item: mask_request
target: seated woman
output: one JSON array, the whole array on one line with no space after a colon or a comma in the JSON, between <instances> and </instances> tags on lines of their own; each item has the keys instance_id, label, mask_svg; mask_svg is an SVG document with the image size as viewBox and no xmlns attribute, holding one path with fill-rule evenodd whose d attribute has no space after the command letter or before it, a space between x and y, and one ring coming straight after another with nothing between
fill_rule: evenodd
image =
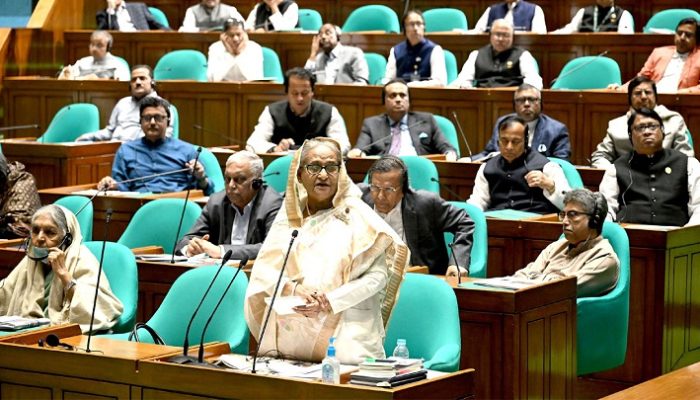
<instances>
[{"instance_id":1,"label":"seated woman","mask_svg":"<svg viewBox=\"0 0 700 400\"><path fill-rule=\"evenodd\" d=\"M47 205L36 211L31 220L31 232L28 244L27 254L7 277L0 284L0 315L9 315L35 318L48 317L52 324L79 323L82 331L86 333L89 329L99 263L87 248L81 245L82 235L75 215L66 209L56 205ZM122 312L123 306L111 291L107 278L103 274L100 280L100 288L93 327L93 331L106 330L113 326Z\"/></svg>"},{"instance_id":2,"label":"seated woman","mask_svg":"<svg viewBox=\"0 0 700 400\"><path fill-rule=\"evenodd\" d=\"M296 313L278 316L273 310L260 349L260 354L319 362L324 358L330 337L334 336L338 360L344 363L356 363L366 357L384 357L383 342L384 328L395 302L397 291L409 259L409 250L393 230L368 206L361 200L359 190L350 179L342 162L340 145L332 139L318 138L306 141L296 153L291 165L284 205L280 210L254 264L244 306L246 319L251 332L258 341L267 310L265 298L272 296L293 232L297 231L298 235L291 249L280 287L280 296L302 296L307 304L295 308Z\"/></svg>"},{"instance_id":3,"label":"seated woman","mask_svg":"<svg viewBox=\"0 0 700 400\"><path fill-rule=\"evenodd\" d=\"M9 163L4 155L0 154L0 239L9 239L24 238L30 235L30 221L33 214L41 205L37 190L35 179L32 174L26 171L24 165L16 161Z\"/></svg>"}]
</instances>

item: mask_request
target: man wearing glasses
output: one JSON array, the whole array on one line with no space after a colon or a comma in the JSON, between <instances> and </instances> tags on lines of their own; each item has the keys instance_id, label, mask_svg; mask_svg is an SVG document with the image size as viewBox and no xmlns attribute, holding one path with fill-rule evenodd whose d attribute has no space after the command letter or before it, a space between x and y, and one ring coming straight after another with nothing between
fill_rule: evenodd
<instances>
[{"instance_id":1,"label":"man wearing glasses","mask_svg":"<svg viewBox=\"0 0 700 400\"><path fill-rule=\"evenodd\" d=\"M498 127L504 119L516 115L526 121L529 132L534 132L529 138L529 146L546 157L556 157L561 159L568 160L571 153L568 128L562 123L542 113L542 99L540 90L529 84L521 84L516 91L513 103L515 114L509 114L501 117L496 121L491 139L483 151L472 156L470 161L476 161L492 157L499 154L498 138L499 136Z\"/></svg>"},{"instance_id":2,"label":"man wearing glasses","mask_svg":"<svg viewBox=\"0 0 700 400\"><path fill-rule=\"evenodd\" d=\"M643 108L632 112L628 120L628 133L633 146L633 151L619 158L608 168L601 182L599 191L606 197L610 210L610 217L616 221L646 224L679 226L696 225L700 223L700 212L695 212L700 204L700 163L694 158L672 149L662 147L663 127L662 118L653 110Z\"/></svg>"},{"instance_id":3,"label":"man wearing glasses","mask_svg":"<svg viewBox=\"0 0 700 400\"><path fill-rule=\"evenodd\" d=\"M564 200L564 208L559 214L563 230L564 238L552 243L543 250L534 262L515 272L514 277L540 282L545 282L557 280L572 276L577 277L577 297L598 296L607 293L615 287L619 276L619 261L609 241L601 236L602 228L608 208L605 198L599 193L594 193L586 189L576 189L566 193Z\"/></svg>"},{"instance_id":4,"label":"man wearing glasses","mask_svg":"<svg viewBox=\"0 0 700 400\"><path fill-rule=\"evenodd\" d=\"M392 155L385 155L375 162L368 171L369 185L359 185L363 193L362 199L376 211L380 217L384 219L405 242L411 251L411 265L427 266L431 274L445 275L449 266L455 267L455 259L462 268L469 266L474 224L465 211L450 204L435 194L423 190L415 191L409 187L407 167L400 158ZM450 232L454 234L453 251L456 258L448 257L443 232Z\"/></svg>"}]
</instances>

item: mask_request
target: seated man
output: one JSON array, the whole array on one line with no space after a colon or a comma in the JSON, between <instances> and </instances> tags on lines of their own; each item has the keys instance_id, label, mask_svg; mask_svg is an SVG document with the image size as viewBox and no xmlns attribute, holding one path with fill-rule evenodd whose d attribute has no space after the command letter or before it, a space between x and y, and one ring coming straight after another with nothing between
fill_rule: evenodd
<instances>
[{"instance_id":1,"label":"seated man","mask_svg":"<svg viewBox=\"0 0 700 400\"><path fill-rule=\"evenodd\" d=\"M441 46L425 38L425 23L422 12L418 10L412 10L405 15L402 21L406 40L392 47L389 54L384 80L388 81L397 78L401 78L411 86L434 87L444 87L447 83L447 76L444 52Z\"/></svg>"},{"instance_id":2,"label":"seated man","mask_svg":"<svg viewBox=\"0 0 700 400\"><path fill-rule=\"evenodd\" d=\"M632 151L632 145L629 138L627 122L631 113L642 108L653 109L663 120L663 135L662 144L664 148L674 149L690 156L694 156L694 152L688 141L686 124L683 118L679 113L672 111L661 105L657 105L657 95L656 86L652 80L643 76L637 76L629 82L628 101L630 108L626 114L614 119L609 122L606 135L603 140L592 154L591 158L592 168L605 168L619 158L628 154Z\"/></svg>"},{"instance_id":3,"label":"seated man","mask_svg":"<svg viewBox=\"0 0 700 400\"><path fill-rule=\"evenodd\" d=\"M278 193L264 185L262 180L263 162L256 154L246 151L239 151L228 158L224 172L225 190L211 195L200 216L188 233L177 243L176 250L189 257L202 253L214 258L220 258L229 250L233 251L232 259L250 258L255 259L262 244L282 203L282 198Z\"/></svg>"},{"instance_id":4,"label":"seated man","mask_svg":"<svg viewBox=\"0 0 700 400\"><path fill-rule=\"evenodd\" d=\"M207 76L209 81L245 81L262 79L264 74L263 61L263 52L261 46L254 41L250 41L242 20L229 19L224 22L224 31L220 36L220 40L212 44L209 48L207 66Z\"/></svg>"},{"instance_id":5,"label":"seated man","mask_svg":"<svg viewBox=\"0 0 700 400\"><path fill-rule=\"evenodd\" d=\"M340 143L343 153L347 152L350 145L344 121L337 108L327 103L313 99L315 82L315 78L311 72L303 68L292 68L285 73L284 86L287 99L267 105L261 114L252 134L248 139L247 145L251 146L256 153L280 152L298 148L307 139L322 136L333 138Z\"/></svg>"},{"instance_id":6,"label":"seated man","mask_svg":"<svg viewBox=\"0 0 700 400\"><path fill-rule=\"evenodd\" d=\"M543 34L547 33L544 13L540 6L523 0L505 0L504 2L496 4L487 8L477 22L471 33L482 33L490 31L494 22L499 19L504 19L514 26L515 31L523 31Z\"/></svg>"},{"instance_id":7,"label":"seated man","mask_svg":"<svg viewBox=\"0 0 700 400\"><path fill-rule=\"evenodd\" d=\"M629 12L614 4L614 0L595 0L596 4L579 9L573 18L570 23L559 29L551 32L557 34L569 34L579 32L615 32L625 34L634 34L634 21L632 16Z\"/></svg>"},{"instance_id":8,"label":"seated man","mask_svg":"<svg viewBox=\"0 0 700 400\"><path fill-rule=\"evenodd\" d=\"M526 145L529 141L528 134L529 129L527 123L519 116L510 116L501 121L498 127L500 155L492 158L480 166L476 176L472 194L468 202L485 211L507 209L512 209L538 213L547 213L556 212L563 208L563 193L571 189L560 166Z\"/></svg>"},{"instance_id":9,"label":"seated man","mask_svg":"<svg viewBox=\"0 0 700 400\"><path fill-rule=\"evenodd\" d=\"M179 29L180 32L203 32L223 29L225 32L224 24L227 20L232 19L244 21L244 19L234 6L222 4L220 0L201 0L200 4L194 5L187 9L182 25Z\"/></svg>"},{"instance_id":10,"label":"seated man","mask_svg":"<svg viewBox=\"0 0 700 400\"><path fill-rule=\"evenodd\" d=\"M0 154L0 239L11 239L28 237L30 234L31 218L34 213L41 205L37 190L35 179L32 174L26 171L24 165L18 162L8 163L4 155Z\"/></svg>"},{"instance_id":11,"label":"seated man","mask_svg":"<svg viewBox=\"0 0 700 400\"><path fill-rule=\"evenodd\" d=\"M197 156L196 148L191 144L172 137L166 137L166 130L170 117L170 104L164 99L157 97L146 97L141 101L140 108L141 127L145 135L141 139L122 143L115 156L112 169L112 176L106 176L98 183L98 188L104 190L112 190L163 193L180 191L190 189L202 189L206 195L211 194L213 185L207 179L204 168L200 162L194 163Z\"/></svg>"},{"instance_id":12,"label":"seated man","mask_svg":"<svg viewBox=\"0 0 700 400\"><path fill-rule=\"evenodd\" d=\"M632 112L628 120L628 133L633 146L633 151L620 157L608 167L600 184L600 192L605 195L610 208L609 215L614 221L646 224L684 226L700 224L700 212L695 212L700 205L700 164L696 158L688 156L678 151L662 147L663 129L663 119L654 111L643 107Z\"/></svg>"},{"instance_id":13,"label":"seated man","mask_svg":"<svg viewBox=\"0 0 700 400\"><path fill-rule=\"evenodd\" d=\"M529 132L534 132L529 138L528 146L534 149L546 157L555 157L568 160L571 154L568 128L564 124L542 113L542 101L541 92L536 88L528 84L523 84L515 91L513 102L515 113L500 117L496 122L491 139L483 151L472 156L470 161L475 161L498 154L499 150L498 143L499 134L498 127L503 119L516 115L527 122Z\"/></svg>"},{"instance_id":14,"label":"seated man","mask_svg":"<svg viewBox=\"0 0 700 400\"><path fill-rule=\"evenodd\" d=\"M156 83L152 77L152 69L146 65L135 65L132 69L130 87L131 95L123 98L119 100L112 111L108 124L105 128L96 132L88 133L79 136L76 141L106 141L110 140L121 141L128 141L137 139L143 136L143 130L141 129L140 112L140 105L142 100L147 97L158 97L155 89ZM165 136L172 136L173 126L173 121L169 121Z\"/></svg>"},{"instance_id":15,"label":"seated man","mask_svg":"<svg viewBox=\"0 0 700 400\"><path fill-rule=\"evenodd\" d=\"M246 28L250 31L260 32L292 30L297 26L298 20L298 6L293 0L263 0L256 4L246 19Z\"/></svg>"},{"instance_id":16,"label":"seated man","mask_svg":"<svg viewBox=\"0 0 700 400\"><path fill-rule=\"evenodd\" d=\"M169 30L171 29L158 22L150 12L145 4L140 2L132 3L127 4L125 0L107 0L107 9L97 12L96 19L97 29L104 30L116 30L126 32L144 30Z\"/></svg>"},{"instance_id":17,"label":"seated man","mask_svg":"<svg viewBox=\"0 0 700 400\"><path fill-rule=\"evenodd\" d=\"M435 194L423 190L415 191L409 187L407 167L401 159L392 155L386 155L377 160L368 171L369 185L361 184L363 200L379 214L407 244L411 252L411 265L427 266L431 274L444 275L449 266L455 266L455 258L448 258L443 232L450 232L454 234L453 251L459 266L465 268L469 266L474 224L465 211L450 204Z\"/></svg>"},{"instance_id":18,"label":"seated man","mask_svg":"<svg viewBox=\"0 0 700 400\"><path fill-rule=\"evenodd\" d=\"M351 157L357 157L382 154L405 155L445 154L448 161L456 161L456 149L447 141L432 114L428 113L409 111L410 105L409 88L405 82L399 79L395 79L384 85L382 92L382 102L386 109L385 113L365 119L355 147L347 155Z\"/></svg>"},{"instance_id":19,"label":"seated man","mask_svg":"<svg viewBox=\"0 0 700 400\"><path fill-rule=\"evenodd\" d=\"M494 22L489 35L490 44L479 49L471 52L456 80L450 84L450 87L468 88L475 87L511 87L527 83L539 89L543 86L541 77L538 72L537 63L529 51L519 47L513 47L513 25L501 19Z\"/></svg>"},{"instance_id":20,"label":"seated man","mask_svg":"<svg viewBox=\"0 0 700 400\"><path fill-rule=\"evenodd\" d=\"M587 297L603 295L615 288L619 275L619 261L609 241L601 236L602 228L608 208L604 197L599 193L594 193L586 189L576 189L566 193L564 200L564 209L558 214L563 226L564 238L552 243L543 250L534 262L515 272L514 277L540 282L547 282L573 276L577 277L577 297Z\"/></svg>"},{"instance_id":21,"label":"seated man","mask_svg":"<svg viewBox=\"0 0 700 400\"><path fill-rule=\"evenodd\" d=\"M113 79L123 81L129 81L129 73L127 65L110 53L113 43L113 37L109 32L98 30L91 33L89 48L90 56L84 57L78 60L75 64L64 67L58 79L80 80L91 79Z\"/></svg>"},{"instance_id":22,"label":"seated man","mask_svg":"<svg viewBox=\"0 0 700 400\"><path fill-rule=\"evenodd\" d=\"M337 26L326 22L312 40L311 51L309 58L304 66L316 74L318 83L328 84L341 83L354 83L364 85L369 82L369 69L362 50L353 46L345 46L340 43L341 29Z\"/></svg>"}]
</instances>

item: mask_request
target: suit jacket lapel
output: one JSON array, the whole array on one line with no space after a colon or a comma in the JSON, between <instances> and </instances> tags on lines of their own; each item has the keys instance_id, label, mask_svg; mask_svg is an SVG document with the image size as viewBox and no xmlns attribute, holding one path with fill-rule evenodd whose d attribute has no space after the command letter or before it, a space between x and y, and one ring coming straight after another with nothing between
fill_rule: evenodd
<instances>
[{"instance_id":1,"label":"suit jacket lapel","mask_svg":"<svg viewBox=\"0 0 700 400\"><path fill-rule=\"evenodd\" d=\"M235 212L233 209L233 205L225 195L223 203L223 237L219 238L220 242L224 244L231 244L231 238L232 228L235 216Z\"/></svg>"},{"instance_id":2,"label":"suit jacket lapel","mask_svg":"<svg viewBox=\"0 0 700 400\"><path fill-rule=\"evenodd\" d=\"M422 153L418 150L422 148L419 136L419 133L425 131L425 130L421 123L417 125L418 119L415 114L409 111L407 119L407 127L409 127L409 132L412 142L417 154L421 154Z\"/></svg>"},{"instance_id":3,"label":"suit jacket lapel","mask_svg":"<svg viewBox=\"0 0 700 400\"><path fill-rule=\"evenodd\" d=\"M253 237L255 233L256 223L256 214L261 205L264 193L267 188L261 187L253 200L253 204L250 212L249 223L246 238L246 243L253 243Z\"/></svg>"},{"instance_id":4,"label":"suit jacket lapel","mask_svg":"<svg viewBox=\"0 0 700 400\"><path fill-rule=\"evenodd\" d=\"M419 245L416 241L418 236L418 222L417 220L418 216L415 207L412 194L404 194L402 201L402 219L407 245L411 248L415 248Z\"/></svg>"}]
</instances>

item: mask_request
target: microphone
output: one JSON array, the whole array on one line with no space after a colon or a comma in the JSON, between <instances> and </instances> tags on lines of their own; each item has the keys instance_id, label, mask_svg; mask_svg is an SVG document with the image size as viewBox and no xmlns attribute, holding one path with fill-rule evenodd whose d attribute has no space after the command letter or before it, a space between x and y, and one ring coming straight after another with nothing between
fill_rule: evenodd
<instances>
[{"instance_id":1,"label":"microphone","mask_svg":"<svg viewBox=\"0 0 700 400\"><path fill-rule=\"evenodd\" d=\"M267 182L263 179L269 176L281 175L280 171L274 171L266 174L262 175L263 182Z\"/></svg>"},{"instance_id":2,"label":"microphone","mask_svg":"<svg viewBox=\"0 0 700 400\"><path fill-rule=\"evenodd\" d=\"M101 275L103 269L104 255L105 251L108 232L108 226L112 216L113 208L107 208L106 212L103 241L99 263L97 280L94 297L89 329L86 347L86 352L89 353L91 352L90 347L91 339L93 331L93 327L100 285Z\"/></svg>"},{"instance_id":3,"label":"microphone","mask_svg":"<svg viewBox=\"0 0 700 400\"><path fill-rule=\"evenodd\" d=\"M586 62L579 64L577 67L573 68L565 73L558 76L551 81L549 86L551 87L555 82L564 77L569 75L578 70L590 64L600 58L608 54L609 50L606 50L592 58Z\"/></svg>"},{"instance_id":4,"label":"microphone","mask_svg":"<svg viewBox=\"0 0 700 400\"><path fill-rule=\"evenodd\" d=\"M203 303L211 289L219 274L232 255L232 250L228 250L225 254L220 265L217 270L209 285L205 291L199 303L193 313L186 329L183 344L183 354L169 358L167 361L178 364L186 364L196 362L193 357L188 356L189 340L189 334L194 320Z\"/></svg>"},{"instance_id":5,"label":"microphone","mask_svg":"<svg viewBox=\"0 0 700 400\"><path fill-rule=\"evenodd\" d=\"M43 347L44 343L50 347L56 347L60 346L66 349L71 351L75 350L74 346L66 343L61 342L59 337L55 334L48 334L45 339L39 339L38 344L39 347Z\"/></svg>"},{"instance_id":6,"label":"microphone","mask_svg":"<svg viewBox=\"0 0 700 400\"><path fill-rule=\"evenodd\" d=\"M192 169L188 168L184 168L182 169L174 170L166 172L149 175L141 177L138 177L115 182L117 185L120 184L128 183L145 180L162 176L185 172L188 172ZM104 190L106 189L101 189Z\"/></svg>"},{"instance_id":7,"label":"microphone","mask_svg":"<svg viewBox=\"0 0 700 400\"><path fill-rule=\"evenodd\" d=\"M455 235L452 242L448 245L452 251L452 257L456 267L457 267L457 277L458 285L462 284L461 283L461 273L459 264L457 258L455 254L454 246L456 239L456 235ZM468 276L469 272L469 266L466 266L467 274Z\"/></svg>"},{"instance_id":8,"label":"microphone","mask_svg":"<svg viewBox=\"0 0 700 400\"><path fill-rule=\"evenodd\" d=\"M245 147L247 149L248 146L246 142L241 141L215 131L205 128L201 125L197 124L193 124L192 127L196 130L202 131L203 133L207 133L212 134L220 138L222 138L226 140L230 143L241 145Z\"/></svg>"},{"instance_id":9,"label":"microphone","mask_svg":"<svg viewBox=\"0 0 700 400\"><path fill-rule=\"evenodd\" d=\"M87 202L79 209L78 210L75 214L76 217L86 208L88 204L92 203L94 199L99 193L108 191L104 188L100 189L98 186L97 192L90 197L89 197Z\"/></svg>"},{"instance_id":10,"label":"microphone","mask_svg":"<svg viewBox=\"0 0 700 400\"><path fill-rule=\"evenodd\" d=\"M191 189L188 185L185 199L183 205L183 207L177 230L176 231L175 240L172 247L171 256L171 264L174 264L175 260L175 249L179 238L180 230L181 230L187 205ZM195 171L202 149L199 145L195 153L197 153L192 167L191 178L195 178Z\"/></svg>"},{"instance_id":11,"label":"microphone","mask_svg":"<svg viewBox=\"0 0 700 400\"><path fill-rule=\"evenodd\" d=\"M252 368L251 373L256 374L256 363L261 344L263 340L265 331L268 323L270 315L272 311L274 303L284 272L288 259L292 246L298 234L298 230L294 229L291 234L291 239L286 253L284 259L276 285L269 305L267 314L264 321L259 339L257 343L256 349L254 355Z\"/></svg>"},{"instance_id":12,"label":"microphone","mask_svg":"<svg viewBox=\"0 0 700 400\"><path fill-rule=\"evenodd\" d=\"M473 155L466 137L459 121L457 117L456 111L452 111L453 120L455 121L457 127L460 134L461 135L466 146L469 154L470 159Z\"/></svg>"},{"instance_id":13,"label":"microphone","mask_svg":"<svg viewBox=\"0 0 700 400\"><path fill-rule=\"evenodd\" d=\"M243 258L241 259L237 270L222 294L220 298L210 315L202 331L197 362L198 365L209 365L204 363L204 345L205 335L208 328L211 322L219 307L223 301L228 291L232 285L240 271L244 269L249 259L247 256L243 256ZM224 257L224 261L230 259L232 255L232 250L229 250Z\"/></svg>"},{"instance_id":14,"label":"microphone","mask_svg":"<svg viewBox=\"0 0 700 400\"><path fill-rule=\"evenodd\" d=\"M369 148L374 145L392 138L391 134L387 135L389 136L385 136L362 147L360 150L363 151ZM406 129L406 130L410 130L412 128L416 126L422 125L426 123L426 121L422 120L418 121L413 124L409 125Z\"/></svg>"},{"instance_id":15,"label":"microphone","mask_svg":"<svg viewBox=\"0 0 700 400\"><path fill-rule=\"evenodd\" d=\"M13 130L34 129L38 129L40 125L36 124L30 124L28 125L17 125L4 127L0 127L0 132L10 131Z\"/></svg>"},{"instance_id":16,"label":"microphone","mask_svg":"<svg viewBox=\"0 0 700 400\"><path fill-rule=\"evenodd\" d=\"M442 184L441 183L437 178L431 176L430 181L436 182L440 187L441 188L443 188L459 201L464 202L465 200L461 198L458 194L447 186Z\"/></svg>"}]
</instances>

